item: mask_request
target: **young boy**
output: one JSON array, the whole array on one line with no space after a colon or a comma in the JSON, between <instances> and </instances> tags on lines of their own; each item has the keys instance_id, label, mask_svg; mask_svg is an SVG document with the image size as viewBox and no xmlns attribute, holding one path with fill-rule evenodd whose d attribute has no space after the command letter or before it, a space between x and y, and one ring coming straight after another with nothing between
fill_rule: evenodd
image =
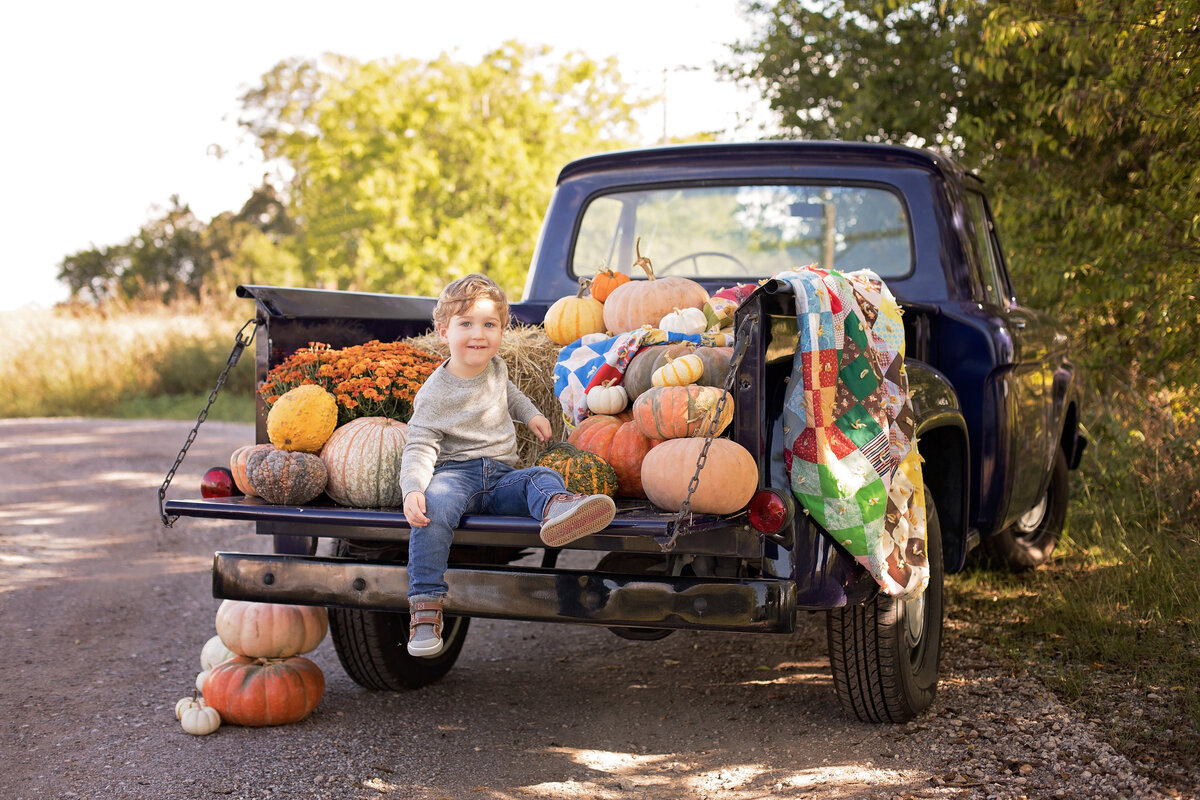
<instances>
[{"instance_id":1,"label":"young boy","mask_svg":"<svg viewBox=\"0 0 1200 800\"><path fill-rule=\"evenodd\" d=\"M543 443L553 435L550 422L508 378L506 363L498 356L502 333L509 321L508 301L500 287L484 275L473 274L452 282L442 291L434 311L435 329L450 349L450 357L431 374L414 398L400 478L405 516L411 527L408 563L411 625L407 650L413 656L433 657L441 651L442 607L448 587L444 579L453 532L464 513L527 514L542 521L540 535L545 545L556 547L607 528L615 514L615 503L605 495L568 494L562 476L546 467L513 469L518 460L514 419L524 423Z\"/></svg>"}]
</instances>

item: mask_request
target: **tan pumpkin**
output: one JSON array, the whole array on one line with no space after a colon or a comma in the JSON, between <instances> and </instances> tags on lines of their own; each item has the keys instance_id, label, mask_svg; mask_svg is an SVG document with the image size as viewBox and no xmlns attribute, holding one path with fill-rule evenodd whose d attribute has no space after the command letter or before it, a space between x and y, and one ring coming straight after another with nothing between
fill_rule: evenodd
<instances>
[{"instance_id":1,"label":"tan pumpkin","mask_svg":"<svg viewBox=\"0 0 1200 800\"><path fill-rule=\"evenodd\" d=\"M267 433L271 443L281 450L318 453L337 425L338 412L336 398L323 387L305 383L286 392L273 404L267 415Z\"/></svg>"},{"instance_id":2,"label":"tan pumpkin","mask_svg":"<svg viewBox=\"0 0 1200 800\"><path fill-rule=\"evenodd\" d=\"M272 444L257 444L239 447L231 454L230 463L230 469L236 486L247 497L259 496L250 483L246 473L248 459L252 453L273 448Z\"/></svg>"},{"instance_id":3,"label":"tan pumpkin","mask_svg":"<svg viewBox=\"0 0 1200 800\"><path fill-rule=\"evenodd\" d=\"M704 465L699 474L698 484L689 501L691 510L699 513L732 514L745 507L758 489L758 467L752 455L741 445L728 439L716 438L711 441ZM652 449L643 460L641 477L648 499L658 507L672 511L677 510L685 498L704 443L702 438L670 439Z\"/></svg>"},{"instance_id":4,"label":"tan pumpkin","mask_svg":"<svg viewBox=\"0 0 1200 800\"><path fill-rule=\"evenodd\" d=\"M616 333L634 330L644 325L657 326L663 317L677 308L702 308L709 297L703 286L693 280L677 276L656 278L650 260L640 255L640 236L638 242L638 257L634 265L642 268L646 273L648 280L631 281L615 288L603 304L603 319L607 330Z\"/></svg>"},{"instance_id":5,"label":"tan pumpkin","mask_svg":"<svg viewBox=\"0 0 1200 800\"><path fill-rule=\"evenodd\" d=\"M298 656L281 659L260 659L238 656L214 667L205 680L203 692L205 703L218 712L222 720L231 724L247 726L264 726L286 724L302 720L315 709L324 693L325 679L319 667L308 659Z\"/></svg>"},{"instance_id":6,"label":"tan pumpkin","mask_svg":"<svg viewBox=\"0 0 1200 800\"><path fill-rule=\"evenodd\" d=\"M334 502L344 506L374 508L402 505L403 497L399 483L403 450L406 442L407 424L385 417L360 417L337 428L321 450L320 457L329 472L325 492Z\"/></svg>"},{"instance_id":7,"label":"tan pumpkin","mask_svg":"<svg viewBox=\"0 0 1200 800\"><path fill-rule=\"evenodd\" d=\"M324 607L242 601L225 599L220 605L216 615L216 631L222 643L235 654L255 658L281 658L310 652L320 644L328 630L328 616Z\"/></svg>"},{"instance_id":8,"label":"tan pumpkin","mask_svg":"<svg viewBox=\"0 0 1200 800\"><path fill-rule=\"evenodd\" d=\"M575 341L586 334L601 333L605 331L603 304L593 297L586 295L589 283L586 278L580 278L578 294L573 297L563 297L553 303L544 315L543 326L547 335L556 344L565 345Z\"/></svg>"},{"instance_id":9,"label":"tan pumpkin","mask_svg":"<svg viewBox=\"0 0 1200 800\"><path fill-rule=\"evenodd\" d=\"M624 497L646 497L641 482L641 465L645 455L660 442L646 437L631 419L628 413L618 415L595 415L587 418L572 431L567 440L582 450L597 454L611 465L617 477L617 495Z\"/></svg>"},{"instance_id":10,"label":"tan pumpkin","mask_svg":"<svg viewBox=\"0 0 1200 800\"><path fill-rule=\"evenodd\" d=\"M731 396L722 389L689 385L679 386L655 387L640 395L632 407L633 420L645 436L656 439L666 439L707 436L719 401L723 395L725 400L714 434L719 435L732 421L734 404Z\"/></svg>"},{"instance_id":11,"label":"tan pumpkin","mask_svg":"<svg viewBox=\"0 0 1200 800\"><path fill-rule=\"evenodd\" d=\"M666 361L653 372L651 380L652 385L657 387L666 386L682 386L697 383L703 374L704 364L698 356L693 353L676 358L666 357Z\"/></svg>"},{"instance_id":12,"label":"tan pumpkin","mask_svg":"<svg viewBox=\"0 0 1200 800\"><path fill-rule=\"evenodd\" d=\"M327 483L328 473L326 466L319 456L305 452L290 452L272 447L268 449L251 453L247 462L247 477L262 499L274 505L301 505L315 498L323 492Z\"/></svg>"}]
</instances>

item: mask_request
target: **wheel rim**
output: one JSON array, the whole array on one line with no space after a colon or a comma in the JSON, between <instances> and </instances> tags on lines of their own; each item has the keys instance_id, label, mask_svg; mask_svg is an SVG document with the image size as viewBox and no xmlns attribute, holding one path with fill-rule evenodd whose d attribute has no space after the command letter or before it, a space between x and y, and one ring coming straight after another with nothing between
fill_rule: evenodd
<instances>
[{"instance_id":1,"label":"wheel rim","mask_svg":"<svg viewBox=\"0 0 1200 800\"><path fill-rule=\"evenodd\" d=\"M1039 503L1020 517L1017 523L1017 528L1023 533L1027 534L1034 533L1042 523L1045 517L1049 503L1049 498L1048 493L1043 495Z\"/></svg>"},{"instance_id":2,"label":"wheel rim","mask_svg":"<svg viewBox=\"0 0 1200 800\"><path fill-rule=\"evenodd\" d=\"M904 605L905 625L905 637L907 647L914 651L918 650L923 641L925 626L926 595L923 591L918 597L905 601Z\"/></svg>"}]
</instances>

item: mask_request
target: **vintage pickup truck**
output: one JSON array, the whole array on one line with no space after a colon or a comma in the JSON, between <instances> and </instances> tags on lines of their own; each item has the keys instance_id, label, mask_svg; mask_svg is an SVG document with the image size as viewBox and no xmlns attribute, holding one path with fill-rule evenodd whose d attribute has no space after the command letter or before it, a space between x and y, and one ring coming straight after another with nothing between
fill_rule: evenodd
<instances>
[{"instance_id":1,"label":"vintage pickup truck","mask_svg":"<svg viewBox=\"0 0 1200 800\"><path fill-rule=\"evenodd\" d=\"M759 280L807 263L848 273L868 267L887 283L902 308L908 380L926 486L930 580L924 593L904 602L881 592L877 581L793 503L781 450L783 390L798 341L793 294L758 292L736 310L735 418L726 435L746 447L759 463L759 485L781 514L690 515L669 551L662 544L676 529L677 513L623 500L611 528L567 546L588 567L558 568L560 551L543 547L533 519L467 515L457 530L448 579L446 649L435 659L407 655L407 525L399 508L347 508L319 500L301 507L273 506L256 498L170 499L166 514L254 521L258 533L272 538L272 554L216 553L213 571L215 597L328 606L333 644L348 675L366 688L416 688L445 676L460 654L472 617L599 624L627 638L652 640L679 629L787 634L803 611L826 611L831 670L843 708L865 721L905 722L931 704L937 686L943 618L943 577L963 568L969 551L980 542L994 561L1018 570L1045 562L1065 524L1069 470L1077 467L1085 441L1079 430L1078 380L1062 329L1016 300L981 180L937 154L897 146L831 142L760 142L663 147L595 155L567 164L559 176L514 319L532 324L602 263L630 272L638 236L653 255L657 274L687 276L710 290ZM261 330L256 351L258 376L312 339L315 330L333 347L419 335L429 330L433 298L243 285L238 295L255 300ZM257 441L267 441L261 413Z\"/></svg>"}]
</instances>

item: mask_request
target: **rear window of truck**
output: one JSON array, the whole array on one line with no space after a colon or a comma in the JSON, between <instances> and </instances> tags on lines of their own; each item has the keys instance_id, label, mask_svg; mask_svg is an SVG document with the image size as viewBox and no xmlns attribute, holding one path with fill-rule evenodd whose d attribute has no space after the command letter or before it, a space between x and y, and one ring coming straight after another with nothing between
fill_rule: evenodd
<instances>
[{"instance_id":1,"label":"rear window of truck","mask_svg":"<svg viewBox=\"0 0 1200 800\"><path fill-rule=\"evenodd\" d=\"M636 257L635 244L640 237L640 254L651 259L656 274L740 282L769 277L783 270L814 264L847 272L869 268L885 279L908 276L912 268L911 226L905 205L895 192L878 186L815 185L716 185L650 188L613 192L593 197L585 207L573 252L572 271L575 276L590 276L603 267L626 273L637 279L646 277L641 269L630 269Z\"/></svg>"}]
</instances>

